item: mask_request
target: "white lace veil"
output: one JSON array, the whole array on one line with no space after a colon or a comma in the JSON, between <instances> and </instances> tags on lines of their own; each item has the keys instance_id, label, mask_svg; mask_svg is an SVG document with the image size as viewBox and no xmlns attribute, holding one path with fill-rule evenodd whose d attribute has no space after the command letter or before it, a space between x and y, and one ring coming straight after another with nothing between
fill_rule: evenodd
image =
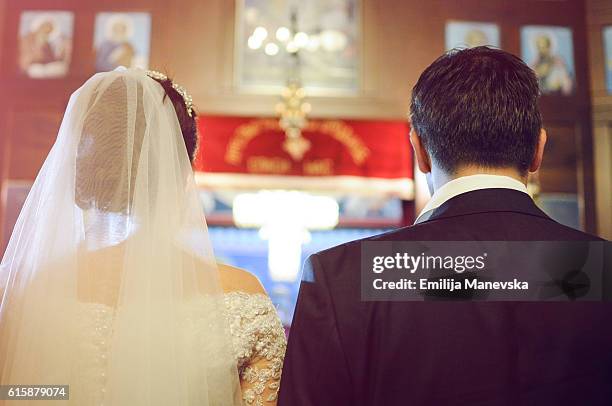
<instances>
[{"instance_id":1,"label":"white lace veil","mask_svg":"<svg viewBox=\"0 0 612 406\"><path fill-rule=\"evenodd\" d=\"M70 401L52 403L85 406L99 403L116 406L173 405L241 405L239 382L216 264L177 116L161 85L140 70L120 69L95 75L72 95L55 143L30 192L15 227L0 267L0 364L3 384L70 384ZM91 318L97 311L112 314L110 325L98 324ZM90 342L98 336L92 329L110 329L109 343ZM93 361L104 370L99 376L90 376ZM87 345L106 345L107 352L92 351ZM82 359L89 354L99 354L100 360ZM99 386L103 394L89 393Z\"/></svg>"}]
</instances>

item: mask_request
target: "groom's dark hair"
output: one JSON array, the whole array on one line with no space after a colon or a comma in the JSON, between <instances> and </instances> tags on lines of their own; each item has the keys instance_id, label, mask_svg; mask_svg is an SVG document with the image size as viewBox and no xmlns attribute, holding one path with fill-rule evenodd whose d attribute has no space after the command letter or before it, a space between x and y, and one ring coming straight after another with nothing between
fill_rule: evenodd
<instances>
[{"instance_id":1,"label":"groom's dark hair","mask_svg":"<svg viewBox=\"0 0 612 406\"><path fill-rule=\"evenodd\" d=\"M473 165L483 167L515 167L525 174L534 155L542 123L538 107L539 87L535 73L519 58L502 50L481 46L476 48L449 51L432 63L421 75L413 89L410 112L412 125L430 156L442 169L452 174L461 165Z\"/></svg>"}]
</instances>

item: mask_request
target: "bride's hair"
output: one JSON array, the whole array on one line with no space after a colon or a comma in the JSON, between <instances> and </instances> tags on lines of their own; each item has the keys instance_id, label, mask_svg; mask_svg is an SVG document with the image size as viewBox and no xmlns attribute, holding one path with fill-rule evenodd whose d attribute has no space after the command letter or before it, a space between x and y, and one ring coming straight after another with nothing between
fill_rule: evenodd
<instances>
[{"instance_id":1,"label":"bride's hair","mask_svg":"<svg viewBox=\"0 0 612 406\"><path fill-rule=\"evenodd\" d=\"M76 158L76 170L75 199L78 206L83 209L95 208L107 212L127 212L132 201L143 140L147 131L144 102L143 85L138 82L129 82L136 83L136 94L132 94L128 83L130 75L125 74L106 82L105 86L101 85L94 90L95 97L91 97L85 115L83 126L83 133L78 144L78 152ZM171 79L148 77L162 85L163 91L154 96L162 98L162 105L170 101L176 114L189 160L193 165L198 145L197 127L194 112L189 110L184 98L176 89ZM130 113L127 109L128 101L135 96L134 111ZM131 141L126 143L126 136L130 137ZM123 167L127 163L129 168Z\"/></svg>"},{"instance_id":2,"label":"bride's hair","mask_svg":"<svg viewBox=\"0 0 612 406\"><path fill-rule=\"evenodd\" d=\"M164 79L152 78L155 80L164 88L165 94L164 98L168 97L172 103L176 112L180 124L181 130L189 158L192 165L195 159L198 147L198 136L195 111L190 116L184 99L173 86L173 82L171 78Z\"/></svg>"}]
</instances>

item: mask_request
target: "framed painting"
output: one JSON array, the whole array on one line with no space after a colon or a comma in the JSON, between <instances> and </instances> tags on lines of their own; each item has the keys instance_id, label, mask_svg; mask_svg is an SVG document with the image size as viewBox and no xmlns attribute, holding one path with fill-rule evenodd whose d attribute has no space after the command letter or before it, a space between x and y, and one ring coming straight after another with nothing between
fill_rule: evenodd
<instances>
[{"instance_id":1,"label":"framed painting","mask_svg":"<svg viewBox=\"0 0 612 406\"><path fill-rule=\"evenodd\" d=\"M31 78L43 79L64 77L68 73L72 52L74 16L72 12L64 11L25 11L21 13L19 29L19 42L18 65L21 73Z\"/></svg>"},{"instance_id":2,"label":"framed painting","mask_svg":"<svg viewBox=\"0 0 612 406\"><path fill-rule=\"evenodd\" d=\"M148 68L149 62L151 19L149 13L119 13L104 12L96 14L94 37L94 47L96 55L96 70L100 72L114 70L117 66Z\"/></svg>"},{"instance_id":3,"label":"framed painting","mask_svg":"<svg viewBox=\"0 0 612 406\"><path fill-rule=\"evenodd\" d=\"M450 21L446 23L445 36L445 47L447 51L454 48L469 48L486 45L498 48L501 48L499 26L493 23L454 21Z\"/></svg>"},{"instance_id":4,"label":"framed painting","mask_svg":"<svg viewBox=\"0 0 612 406\"><path fill-rule=\"evenodd\" d=\"M572 33L571 29L567 27L547 26L524 26L521 30L521 47L522 59L536 72L542 93L549 94L569 95L573 93L576 85Z\"/></svg>"}]
</instances>

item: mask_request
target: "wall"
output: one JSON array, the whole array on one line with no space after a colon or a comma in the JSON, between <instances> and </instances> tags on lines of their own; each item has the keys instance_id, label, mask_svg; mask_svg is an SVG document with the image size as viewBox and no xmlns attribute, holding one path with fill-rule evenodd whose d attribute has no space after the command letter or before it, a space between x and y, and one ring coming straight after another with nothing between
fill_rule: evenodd
<instances>
[{"instance_id":1,"label":"wall","mask_svg":"<svg viewBox=\"0 0 612 406\"><path fill-rule=\"evenodd\" d=\"M104 2L77 0L0 0L0 90L4 96L0 102L0 186L5 200L8 181L33 180L54 139L69 95L94 72L94 56L92 50L93 22L97 11L149 11L152 15L151 65L159 70L166 70L191 91L200 112L240 115L271 115L277 97L241 94L232 84L234 2L230 0L185 0L179 3L160 0L108 0ZM579 193L582 209L582 226L589 231L596 231L590 101L587 61L585 5L583 1L485 0L363 0L363 76L362 91L357 96L341 98L312 98L313 115L321 117L364 118L405 118L408 107L410 91L419 73L444 50L444 24L448 19L497 22L501 28L502 48L520 54L519 27L525 24L567 25L573 28L577 71L578 92L570 97L543 97L541 105L550 139L549 154L541 172L542 191ZM29 80L18 75L16 65L18 18L23 9L61 9L75 11L76 31L71 70L69 78L58 80ZM0 207L0 222L4 210ZM0 242L8 237L0 235Z\"/></svg>"},{"instance_id":2,"label":"wall","mask_svg":"<svg viewBox=\"0 0 612 406\"><path fill-rule=\"evenodd\" d=\"M592 104L594 150L596 193L596 201L598 216L598 233L605 238L612 239L612 95L606 91L602 30L604 26L612 26L612 2L605 0L587 0L587 16L589 43L589 50L591 62L590 69Z\"/></svg>"}]
</instances>

